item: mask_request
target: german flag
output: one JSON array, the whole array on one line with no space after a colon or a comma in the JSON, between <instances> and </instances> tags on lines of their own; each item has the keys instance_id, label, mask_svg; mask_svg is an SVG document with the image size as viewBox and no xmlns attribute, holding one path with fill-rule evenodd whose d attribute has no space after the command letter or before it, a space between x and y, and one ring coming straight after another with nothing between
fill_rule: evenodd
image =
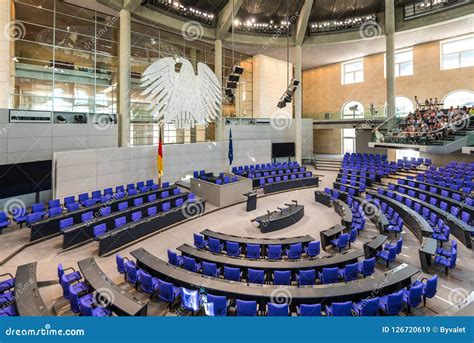
<instances>
[{"instance_id":1,"label":"german flag","mask_svg":"<svg viewBox=\"0 0 474 343\"><path fill-rule=\"evenodd\" d=\"M160 133L159 140L157 156L157 160L158 178L159 184L161 184L161 180L163 173L163 159L162 144L161 135Z\"/></svg>"}]
</instances>

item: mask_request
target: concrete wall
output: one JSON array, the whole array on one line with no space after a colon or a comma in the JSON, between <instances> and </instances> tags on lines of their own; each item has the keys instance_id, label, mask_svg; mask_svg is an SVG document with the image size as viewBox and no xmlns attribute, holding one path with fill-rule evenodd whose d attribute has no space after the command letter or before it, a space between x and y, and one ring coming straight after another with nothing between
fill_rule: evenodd
<instances>
[{"instance_id":1,"label":"concrete wall","mask_svg":"<svg viewBox=\"0 0 474 343\"><path fill-rule=\"evenodd\" d=\"M101 149L67 152L55 152L53 163L53 196L57 198L106 188L149 179L157 180L157 146L139 146L141 147ZM229 170L228 157L228 142L219 142L217 143L202 143L167 145L163 146L164 164L164 175L163 180L174 182L191 175L194 170L204 170L216 173ZM265 163L270 161L271 151L271 142L267 140L256 140L252 141L233 141L234 165Z\"/></svg>"},{"instance_id":2,"label":"concrete wall","mask_svg":"<svg viewBox=\"0 0 474 343\"><path fill-rule=\"evenodd\" d=\"M39 161L52 159L54 151L63 151L112 147L117 147L117 125L113 125L109 127L91 124L58 124L36 123L9 123L9 111L6 109L0 109L0 164L6 164Z\"/></svg>"},{"instance_id":3,"label":"concrete wall","mask_svg":"<svg viewBox=\"0 0 474 343\"><path fill-rule=\"evenodd\" d=\"M313 129L313 148L314 154L341 154L342 148L342 129Z\"/></svg>"},{"instance_id":4,"label":"concrete wall","mask_svg":"<svg viewBox=\"0 0 474 343\"><path fill-rule=\"evenodd\" d=\"M288 103L286 108L282 110L278 109L276 105L279 99L286 90L288 86L287 71L287 62L269 57L264 55L257 55L253 57L253 118L269 118L276 113L285 115L289 118L293 117L292 103ZM290 74L289 78L291 79L293 74L293 67L290 63Z\"/></svg>"},{"instance_id":5,"label":"concrete wall","mask_svg":"<svg viewBox=\"0 0 474 343\"><path fill-rule=\"evenodd\" d=\"M233 141L248 140L269 140L273 143L295 142L295 124L294 120L289 120L277 121L277 119L273 119L268 123L258 123L255 125L236 125L234 124L225 126L225 138L228 139L230 127L232 129ZM302 158L308 158L313 156L313 124L311 119L302 119Z\"/></svg>"},{"instance_id":6,"label":"concrete wall","mask_svg":"<svg viewBox=\"0 0 474 343\"><path fill-rule=\"evenodd\" d=\"M377 54L364 57L364 83L341 85L341 63L332 64L304 71L303 76L303 116L309 116L326 112L340 112L342 107L347 101L354 100L361 102L367 112L373 102L376 108L383 108L386 100L386 87L384 73L384 54ZM421 99L438 97L440 101L450 92L460 89L473 89L474 67L470 67L447 70L440 70L440 41L435 41L413 46L413 56L414 72L412 76L396 77L396 95L407 97L413 101L415 94Z\"/></svg>"},{"instance_id":7,"label":"concrete wall","mask_svg":"<svg viewBox=\"0 0 474 343\"><path fill-rule=\"evenodd\" d=\"M381 154L386 155L387 153L387 149L371 148L367 144L372 141L372 131L370 130L360 130L356 129L356 152L360 153L364 153Z\"/></svg>"}]
</instances>

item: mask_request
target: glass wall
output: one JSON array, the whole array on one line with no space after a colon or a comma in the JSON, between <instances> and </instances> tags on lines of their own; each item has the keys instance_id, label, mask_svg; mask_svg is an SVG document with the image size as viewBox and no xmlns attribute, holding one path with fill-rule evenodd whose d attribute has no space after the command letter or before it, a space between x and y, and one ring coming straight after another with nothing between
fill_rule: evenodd
<instances>
[{"instance_id":1,"label":"glass wall","mask_svg":"<svg viewBox=\"0 0 474 343\"><path fill-rule=\"evenodd\" d=\"M15 0L14 5L17 24L25 27L24 34L15 43L13 59L15 63L13 74L15 85L12 97L13 108L25 108L35 110L45 110L99 113L117 113L117 81L118 49L117 45L119 18L53 0Z\"/></svg>"},{"instance_id":2,"label":"glass wall","mask_svg":"<svg viewBox=\"0 0 474 343\"><path fill-rule=\"evenodd\" d=\"M215 67L215 60L214 45L199 41L192 41L184 39L181 35L168 32L140 22L132 22L131 75L132 82L131 103L131 145L158 144L160 129L162 134L164 144L201 142L210 140L214 140L214 124L207 127L199 125L192 129L176 129L172 123L160 128L157 118L153 118L146 97L140 95L143 91L140 80L143 72L157 59L165 57L183 57L191 61L195 68L198 62L206 63L213 71ZM232 54L231 50L223 49L223 85L234 63L242 66L245 70L238 88L235 104L230 104L224 100L223 111L223 116L230 117L252 117L253 110L252 85L252 57L238 53Z\"/></svg>"}]
</instances>

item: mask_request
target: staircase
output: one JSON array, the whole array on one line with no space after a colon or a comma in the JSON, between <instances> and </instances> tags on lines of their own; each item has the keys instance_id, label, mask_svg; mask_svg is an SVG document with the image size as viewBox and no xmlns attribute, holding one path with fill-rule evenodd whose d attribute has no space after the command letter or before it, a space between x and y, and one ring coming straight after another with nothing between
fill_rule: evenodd
<instances>
[{"instance_id":1,"label":"staircase","mask_svg":"<svg viewBox=\"0 0 474 343\"><path fill-rule=\"evenodd\" d=\"M332 159L328 158L323 158L315 157L314 160L314 167L316 170L331 171L339 171L342 165L342 160L333 158Z\"/></svg>"}]
</instances>

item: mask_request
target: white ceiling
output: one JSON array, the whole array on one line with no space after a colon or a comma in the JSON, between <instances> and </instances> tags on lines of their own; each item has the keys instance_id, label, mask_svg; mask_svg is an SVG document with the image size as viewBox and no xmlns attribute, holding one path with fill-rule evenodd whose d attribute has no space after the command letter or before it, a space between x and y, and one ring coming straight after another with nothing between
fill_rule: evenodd
<instances>
[{"instance_id":1,"label":"white ceiling","mask_svg":"<svg viewBox=\"0 0 474 343\"><path fill-rule=\"evenodd\" d=\"M378 38L370 40L357 40L348 42L332 44L323 44L315 46L302 46L302 70L314 68L320 66L349 60L378 53L385 52L385 37L382 36ZM395 41L397 49L411 46L436 40L440 40L474 32L474 17L470 16L453 21L425 27L419 29L397 33ZM262 49L262 45L253 45L235 44L235 49L241 52L251 55L262 54L278 59L287 61L287 48L272 48ZM290 62L294 62L293 48L290 47Z\"/></svg>"}]
</instances>

